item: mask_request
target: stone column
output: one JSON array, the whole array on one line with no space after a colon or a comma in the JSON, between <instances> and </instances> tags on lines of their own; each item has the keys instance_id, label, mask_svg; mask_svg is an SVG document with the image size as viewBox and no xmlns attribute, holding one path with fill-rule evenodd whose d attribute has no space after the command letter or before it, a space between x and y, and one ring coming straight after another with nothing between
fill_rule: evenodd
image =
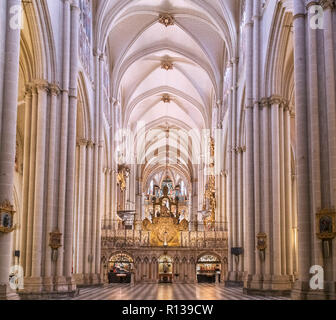
<instances>
[{"instance_id":1,"label":"stone column","mask_svg":"<svg viewBox=\"0 0 336 320\"><path fill-rule=\"evenodd\" d=\"M77 213L78 219L78 224L76 227L78 233L78 237L77 248L79 265L78 266L78 273L80 277L79 281L82 282L83 280L83 269L84 263L83 261L87 253L86 250L88 231L86 223L87 223L87 208L86 203L87 199L90 195L87 191L87 181L90 180L88 167L91 165L87 161L87 157L89 152L88 148L88 141L84 139L80 139L77 141L79 148L79 165L78 175L79 173L78 182L78 209Z\"/></svg>"},{"instance_id":2,"label":"stone column","mask_svg":"<svg viewBox=\"0 0 336 320\"><path fill-rule=\"evenodd\" d=\"M36 147L36 133L37 125L36 127L37 119L37 90L34 84L32 87L32 97L31 120L30 148L29 177L29 181L26 182L29 184L28 203L27 231L26 254L26 262L25 277L31 277L32 259L32 245L34 210L34 202L35 180L35 173L36 165L35 167Z\"/></svg>"},{"instance_id":3,"label":"stone column","mask_svg":"<svg viewBox=\"0 0 336 320\"><path fill-rule=\"evenodd\" d=\"M13 188L14 170L16 143L17 102L18 98L19 55L20 47L20 30L10 28L9 20L11 17L9 9L13 6L21 5L21 1L17 0L7 0L7 20L6 37L4 53L5 62L4 67L3 82L3 100L1 104L2 114L1 122L0 151L0 202L9 201L13 205ZM6 289L8 284L10 263L11 260L12 234L0 234L0 299L6 296Z\"/></svg>"},{"instance_id":4,"label":"stone column","mask_svg":"<svg viewBox=\"0 0 336 320\"><path fill-rule=\"evenodd\" d=\"M238 189L238 212L237 210L238 217L238 221L237 225L238 229L238 247L244 247L244 221L243 217L244 209L244 185L243 159L245 151L245 147L240 147L238 153ZM241 282L242 280L242 275L244 271L244 259L243 255L241 255L239 260L238 271L239 272L237 281ZM230 251L229 254L231 254Z\"/></svg>"},{"instance_id":5,"label":"stone column","mask_svg":"<svg viewBox=\"0 0 336 320\"><path fill-rule=\"evenodd\" d=\"M335 209L336 205L336 100L335 61L336 57L335 53L336 49L335 35L336 31L336 16L335 9L336 5L335 1L327 0L323 0L322 3L324 11L324 29L323 33L324 37L324 48L325 70L326 98L327 129L328 135L328 151L329 166L328 170L329 176L329 187L330 193L328 201L329 202L328 207ZM324 259L325 277L328 286L327 290L331 292L333 297L336 298L336 264L335 241L331 245L332 258Z\"/></svg>"},{"instance_id":6,"label":"stone column","mask_svg":"<svg viewBox=\"0 0 336 320\"><path fill-rule=\"evenodd\" d=\"M302 297L302 292L308 290L310 275L309 271L311 266L311 249L312 245L310 228L312 222L310 217L311 209L310 201L309 164L309 157L308 138L309 134L307 125L308 121L307 94L307 64L306 59L307 55L306 48L306 17L304 5L302 1L294 1L294 62L295 84L296 129L296 140L297 146L296 150L297 168L298 227L299 261L299 270L300 280L295 283L293 297Z\"/></svg>"},{"instance_id":7,"label":"stone column","mask_svg":"<svg viewBox=\"0 0 336 320\"><path fill-rule=\"evenodd\" d=\"M333 34L336 30L333 30L333 11L335 8L335 1L325 0L322 3L324 11L324 28L323 32L324 36L324 47L325 69L326 99L326 106L328 122L327 124L328 130L329 156L328 154L329 161L330 191L330 208L336 207L336 103L335 60L335 56L336 44L334 43ZM335 280L336 282L336 272L334 271Z\"/></svg>"},{"instance_id":8,"label":"stone column","mask_svg":"<svg viewBox=\"0 0 336 320\"><path fill-rule=\"evenodd\" d=\"M90 251L90 244L92 240L91 232L92 216L91 218L92 212L92 194L93 190L92 185L92 174L93 163L92 165L93 158L92 156L94 148L94 145L92 141L89 141L87 146L86 153L86 169L87 171L85 177L85 207L83 208L84 220L84 226L83 231L84 229L83 240L83 254L80 260L81 268L80 266L82 272L85 283L87 284L90 271L89 267L89 263L88 259Z\"/></svg>"},{"instance_id":9,"label":"stone column","mask_svg":"<svg viewBox=\"0 0 336 320\"><path fill-rule=\"evenodd\" d=\"M247 36L246 43L246 107L245 105L246 113L246 171L246 227L247 225L245 244L246 242L245 252L247 277L244 281L244 288L248 289L250 286L250 282L253 274L255 274L255 225L254 214L255 210L254 201L254 166L253 119L253 24L252 17L253 1L251 0L246 2L246 20L247 18L246 31Z\"/></svg>"},{"instance_id":10,"label":"stone column","mask_svg":"<svg viewBox=\"0 0 336 320\"><path fill-rule=\"evenodd\" d=\"M260 8L261 10L260 0L254 0L253 3L253 73L253 143L254 178L254 215L255 231L254 238L261 230L261 215L260 217L261 204L260 200L261 196L260 190L261 186L260 181L261 174L260 165L260 112L259 104L260 94L260 57L261 53L260 32ZM254 285L258 288L260 287L261 277L261 262L259 256L259 252L255 249L255 268Z\"/></svg>"},{"instance_id":11,"label":"stone column","mask_svg":"<svg viewBox=\"0 0 336 320\"><path fill-rule=\"evenodd\" d=\"M63 254L64 250L64 238L65 210L66 194L67 172L68 135L69 101L69 80L70 58L70 30L71 26L70 11L70 0L65 0L63 6L63 63L62 76L63 74L62 83L62 105L61 118L60 141L60 148L59 152L60 156L59 182L58 209L57 226L59 231L62 235L62 246L58 251L56 271L56 285L55 287L56 291L65 291L66 281L63 276L64 272L64 258Z\"/></svg>"},{"instance_id":12,"label":"stone column","mask_svg":"<svg viewBox=\"0 0 336 320\"><path fill-rule=\"evenodd\" d=\"M285 239L286 243L286 270L285 274L289 275L293 275L293 248L292 250L293 242L292 215L293 215L292 208L292 202L291 163L291 135L290 131L291 123L290 110L288 104L284 108L284 162L285 182L284 180L285 188L285 206L284 210L285 216L285 225L286 235Z\"/></svg>"},{"instance_id":13,"label":"stone column","mask_svg":"<svg viewBox=\"0 0 336 320\"><path fill-rule=\"evenodd\" d=\"M22 212L22 220L21 222L22 226L27 226L28 220L28 214L29 192L29 183L30 179L29 175L30 163L30 140L32 116L32 90L31 86L27 86L26 90L25 101L25 114L24 137L24 148L23 171L23 189ZM27 233L27 227L21 229L21 242L20 246L21 254L21 265L26 271L26 255Z\"/></svg>"},{"instance_id":14,"label":"stone column","mask_svg":"<svg viewBox=\"0 0 336 320\"><path fill-rule=\"evenodd\" d=\"M318 208L327 207L328 189L328 183L324 182L329 178L326 175L325 170L321 171L321 154L328 153L327 148L322 139L325 124L327 121L326 112L320 107L319 86L319 82L324 86L323 78L319 72L319 52L320 50L318 42L322 40L323 35L319 30L315 30L312 28L308 28L307 33L307 45L309 49L309 54L307 54L307 62L309 66L309 70L307 82L309 86L309 90L307 98L307 106L309 106L308 129L310 136L309 156L311 160L311 175L314 182L314 186L311 190L311 208ZM313 251L312 258L315 257L315 264L323 265L323 258L318 239L314 238L317 240L312 241L311 253ZM316 1L307 1L307 11L310 12L312 8L310 7L316 5ZM315 13L309 14L307 19L310 21ZM321 103L325 104L325 100L321 100Z\"/></svg>"},{"instance_id":15,"label":"stone column","mask_svg":"<svg viewBox=\"0 0 336 320\"><path fill-rule=\"evenodd\" d=\"M286 217L285 208L285 183L284 160L285 162L284 155L284 112L283 107L284 101L281 101L279 108L279 156L280 180L279 178L280 186L280 219L281 223L280 227L281 255L281 273L282 275L286 274L286 230L285 225L286 227L285 221Z\"/></svg>"},{"instance_id":16,"label":"stone column","mask_svg":"<svg viewBox=\"0 0 336 320\"><path fill-rule=\"evenodd\" d=\"M45 245L46 245L44 261L44 277L46 278L44 281L47 291L53 291L52 266L52 261L51 259L52 251L49 245L49 234L54 231L54 215L56 207L55 204L55 192L56 188L55 183L56 178L55 173L56 165L55 161L56 155L56 135L57 105L57 98L60 92L58 86L54 84L50 86L51 101L50 105L49 124L49 143L48 165L48 173L47 196L46 230L45 235Z\"/></svg>"},{"instance_id":17,"label":"stone column","mask_svg":"<svg viewBox=\"0 0 336 320\"><path fill-rule=\"evenodd\" d=\"M279 147L280 143L279 126L279 107L281 102L279 98L274 98L270 101L271 107L271 127L272 155L272 188L271 186L272 194L272 210L273 218L272 216L273 226L273 249L272 247L273 255L273 261L274 275L279 276L281 275L281 222L280 193L280 152Z\"/></svg>"},{"instance_id":18,"label":"stone column","mask_svg":"<svg viewBox=\"0 0 336 320\"><path fill-rule=\"evenodd\" d=\"M78 4L78 0L73 0L71 7L71 35L70 58L71 66L70 64L69 101L68 146L67 163L67 175L65 215L64 240L64 275L65 275L68 287L68 291L72 291L75 290L76 286L72 276L73 257L72 254L73 232L73 219L74 197L75 165L76 132L77 114L77 95L78 67L78 58L79 16L80 10Z\"/></svg>"},{"instance_id":19,"label":"stone column","mask_svg":"<svg viewBox=\"0 0 336 320\"><path fill-rule=\"evenodd\" d=\"M262 138L263 152L263 157L262 161L263 169L263 178L262 183L263 187L262 198L262 205L263 209L262 216L263 223L262 224L263 228L261 231L265 232L270 238L271 234L271 214L272 210L271 205L272 194L271 189L271 183L270 174L271 164L270 160L272 149L271 150L270 129L270 103L269 99L266 98L261 100L262 112L262 128L263 134ZM271 278L271 253L272 249L270 246L270 239L268 246L265 252L264 273L264 282L270 282ZM264 284L264 288L267 288L267 284Z\"/></svg>"},{"instance_id":20,"label":"stone column","mask_svg":"<svg viewBox=\"0 0 336 320\"><path fill-rule=\"evenodd\" d=\"M227 65L230 76L229 82L230 84L230 89L228 95L228 113L229 122L228 127L227 150L227 165L228 175L227 194L228 222L229 246L229 250L236 245L235 228L235 216L236 212L234 211L235 199L235 195L234 191L235 187L234 174L235 165L234 156L235 135L234 132L235 128L234 117L235 107L232 102L232 76L233 72L232 63ZM229 260L230 270L229 277L228 281L235 281L236 277L234 261L232 259L232 255L230 255Z\"/></svg>"},{"instance_id":21,"label":"stone column","mask_svg":"<svg viewBox=\"0 0 336 320\"><path fill-rule=\"evenodd\" d=\"M42 265L42 243L44 212L44 201L45 189L44 191L45 175L46 149L46 138L47 104L48 87L47 83L42 82L37 84L38 96L37 119L36 144L36 162L34 200L34 220L32 250L32 265L31 280L34 287L31 289L40 292L42 289L42 281L41 277Z\"/></svg>"},{"instance_id":22,"label":"stone column","mask_svg":"<svg viewBox=\"0 0 336 320\"><path fill-rule=\"evenodd\" d=\"M101 245L101 218L103 210L103 197L99 194L98 200L98 204L97 213L95 219L95 238L93 238L95 242L95 248L93 248L93 252L94 262L92 267L94 276L94 282L99 282L100 267ZM103 168L103 153L104 147L102 141L99 146L99 152L98 157L99 161L98 166L98 190L104 190L103 173L102 166Z\"/></svg>"}]
</instances>

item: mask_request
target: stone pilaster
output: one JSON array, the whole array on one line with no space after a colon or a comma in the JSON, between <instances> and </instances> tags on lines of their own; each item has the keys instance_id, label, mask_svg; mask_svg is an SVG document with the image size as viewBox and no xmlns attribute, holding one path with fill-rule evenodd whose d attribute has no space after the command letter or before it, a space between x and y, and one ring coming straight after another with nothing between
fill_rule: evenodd
<instances>
[{"instance_id":1,"label":"stone pilaster","mask_svg":"<svg viewBox=\"0 0 336 320\"><path fill-rule=\"evenodd\" d=\"M9 22L11 17L10 10L13 6L17 6L21 5L21 1L17 0L7 0L6 25L6 30L3 31L6 35L5 47L0 49L1 53L4 57L4 72L3 77L0 81L3 86L2 102L0 101L1 118L0 119L0 185L0 203L8 201L13 205L13 193L14 171L16 144L16 131L17 111L18 89L19 63L20 39L20 28L15 29L11 28ZM8 284L10 263L11 259L11 253L12 233L4 234L0 233L0 299L5 298Z\"/></svg>"}]
</instances>

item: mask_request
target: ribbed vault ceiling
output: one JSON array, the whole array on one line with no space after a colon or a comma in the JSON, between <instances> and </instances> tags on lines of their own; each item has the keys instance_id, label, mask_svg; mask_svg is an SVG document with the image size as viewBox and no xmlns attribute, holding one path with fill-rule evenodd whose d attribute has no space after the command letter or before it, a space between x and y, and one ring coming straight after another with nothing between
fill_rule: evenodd
<instances>
[{"instance_id":1,"label":"ribbed vault ceiling","mask_svg":"<svg viewBox=\"0 0 336 320\"><path fill-rule=\"evenodd\" d=\"M145 147L145 162L142 166L141 176L152 176L168 160L176 159L175 150L179 149L179 162L174 161L170 166L187 175L190 181L195 175L192 156L192 150L201 153L199 133L192 139L193 147L189 145L190 140L171 133L181 129L184 136L189 130L199 131L211 128L212 107L221 100L223 92L223 79L228 61L235 55L236 41L236 17L239 10L239 0L128 0L116 1L101 1L97 10L98 15L97 26L98 32L97 45L107 53L111 69L111 84L114 97L121 102L124 128L135 129L139 120L146 123L145 133L154 137ZM161 14L167 14L174 19L173 24L167 27L158 21ZM149 130L161 130L163 134L151 134ZM169 102L161 101L164 95L168 96ZM163 69L164 63L169 65L169 70ZM136 142L142 140L143 134L141 138L136 136ZM166 132L170 132L171 137L167 138Z\"/></svg>"}]
</instances>

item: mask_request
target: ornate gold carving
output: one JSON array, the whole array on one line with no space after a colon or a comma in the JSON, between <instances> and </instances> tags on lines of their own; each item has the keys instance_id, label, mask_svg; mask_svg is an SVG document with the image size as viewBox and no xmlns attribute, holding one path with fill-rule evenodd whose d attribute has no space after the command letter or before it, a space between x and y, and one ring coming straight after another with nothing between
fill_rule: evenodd
<instances>
[{"instance_id":1,"label":"ornate gold carving","mask_svg":"<svg viewBox=\"0 0 336 320\"><path fill-rule=\"evenodd\" d=\"M333 209L324 209L319 211L316 215L316 223L317 237L322 240L331 240L335 238L336 236L336 211Z\"/></svg>"},{"instance_id":2,"label":"ornate gold carving","mask_svg":"<svg viewBox=\"0 0 336 320\"><path fill-rule=\"evenodd\" d=\"M164 27L173 26L175 23L175 19L169 14L160 14L158 22L162 24L166 26Z\"/></svg>"},{"instance_id":3,"label":"ornate gold carving","mask_svg":"<svg viewBox=\"0 0 336 320\"><path fill-rule=\"evenodd\" d=\"M160 246L175 247L180 246L181 242L181 231L188 231L189 222L185 219L179 223L178 218L172 217L162 217L157 217L153 218L153 224L147 218L143 222L143 231L150 231L150 246Z\"/></svg>"},{"instance_id":4,"label":"ornate gold carving","mask_svg":"<svg viewBox=\"0 0 336 320\"><path fill-rule=\"evenodd\" d=\"M15 230L16 226L14 224L14 217L15 211L13 205L7 200L6 200L0 204L0 232L3 233L9 233Z\"/></svg>"}]
</instances>

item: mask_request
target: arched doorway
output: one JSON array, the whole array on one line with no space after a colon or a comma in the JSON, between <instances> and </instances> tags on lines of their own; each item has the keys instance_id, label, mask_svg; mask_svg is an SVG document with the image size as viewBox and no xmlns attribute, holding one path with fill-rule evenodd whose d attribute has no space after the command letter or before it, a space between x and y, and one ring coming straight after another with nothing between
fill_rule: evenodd
<instances>
[{"instance_id":1,"label":"arched doorway","mask_svg":"<svg viewBox=\"0 0 336 320\"><path fill-rule=\"evenodd\" d=\"M159 259L159 266L158 264L159 270L159 282L162 283L172 283L173 279L173 259L170 257L166 255L165 256L161 256Z\"/></svg>"},{"instance_id":2,"label":"arched doorway","mask_svg":"<svg viewBox=\"0 0 336 320\"><path fill-rule=\"evenodd\" d=\"M108 277L109 283L130 283L131 281L131 275L133 268L133 260L131 256L125 253L117 253L110 258L108 266L109 268Z\"/></svg>"},{"instance_id":3,"label":"arched doorway","mask_svg":"<svg viewBox=\"0 0 336 320\"><path fill-rule=\"evenodd\" d=\"M207 254L202 256L198 259L196 269L197 275L197 279L198 283L215 283L216 281L216 277L218 277L218 282L221 278L217 275L220 274L221 270L221 263L220 259L216 256L211 254Z\"/></svg>"}]
</instances>

